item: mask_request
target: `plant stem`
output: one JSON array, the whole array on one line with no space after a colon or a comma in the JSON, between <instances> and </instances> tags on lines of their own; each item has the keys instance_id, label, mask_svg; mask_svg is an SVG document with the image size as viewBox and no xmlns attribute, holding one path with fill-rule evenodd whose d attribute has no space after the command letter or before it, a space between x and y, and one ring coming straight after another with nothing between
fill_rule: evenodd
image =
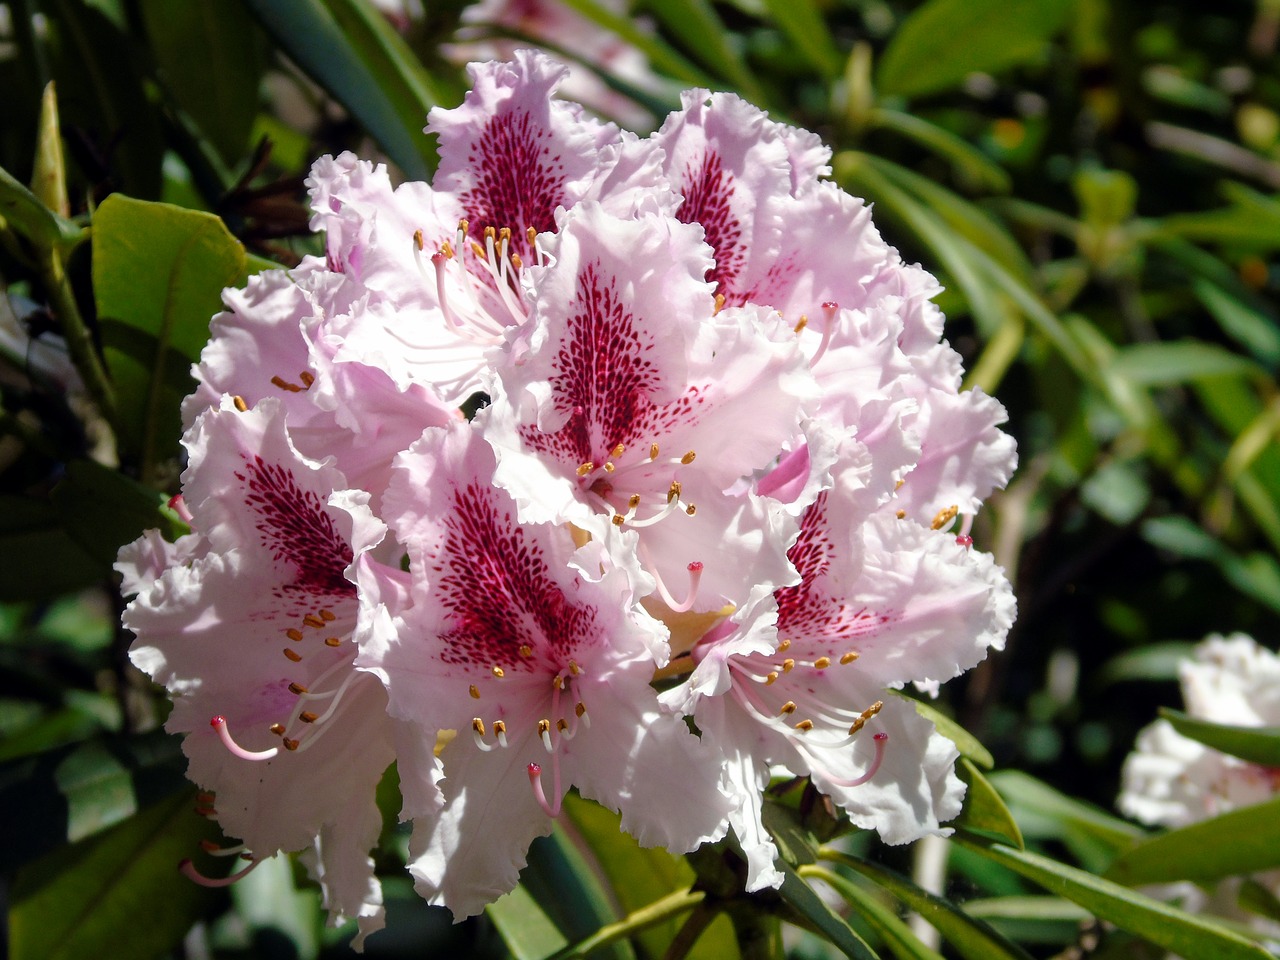
<instances>
[{"instance_id":1,"label":"plant stem","mask_svg":"<svg viewBox=\"0 0 1280 960\"><path fill-rule=\"evenodd\" d=\"M741 960L780 960L784 955L779 918L751 903L743 903L730 913L738 943Z\"/></svg>"},{"instance_id":2,"label":"plant stem","mask_svg":"<svg viewBox=\"0 0 1280 960\"><path fill-rule=\"evenodd\" d=\"M664 953L662 960L683 960L702 934L720 912L705 901L697 906L687 918Z\"/></svg>"},{"instance_id":3,"label":"plant stem","mask_svg":"<svg viewBox=\"0 0 1280 960\"><path fill-rule=\"evenodd\" d=\"M675 892L633 912L623 919L600 928L595 934L565 948L554 955L550 960L577 960L586 956L594 950L693 909L704 901L706 894L701 891L684 890Z\"/></svg>"}]
</instances>

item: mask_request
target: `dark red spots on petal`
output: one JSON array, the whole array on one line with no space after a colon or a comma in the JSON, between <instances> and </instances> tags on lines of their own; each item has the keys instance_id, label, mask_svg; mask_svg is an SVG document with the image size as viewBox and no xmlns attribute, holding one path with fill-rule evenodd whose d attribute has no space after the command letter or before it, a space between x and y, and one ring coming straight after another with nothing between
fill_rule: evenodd
<instances>
[{"instance_id":1,"label":"dark red spots on petal","mask_svg":"<svg viewBox=\"0 0 1280 960\"><path fill-rule=\"evenodd\" d=\"M536 660L561 665L568 654L599 642L595 607L572 604L552 577L539 544L530 541L525 530L495 503L497 495L492 489L473 483L455 493L455 509L445 521L447 533L436 571L441 574L435 589L454 626L441 637L445 645L441 657L445 663L521 669Z\"/></svg>"},{"instance_id":2,"label":"dark red spots on petal","mask_svg":"<svg viewBox=\"0 0 1280 960\"><path fill-rule=\"evenodd\" d=\"M684 201L675 215L683 223L700 223L705 231L706 242L714 249L715 265L706 279L716 284L716 292L725 296L727 305L736 306L745 302L742 292L735 289L735 282L742 270L745 258L741 225L732 210L731 201L735 190L732 174L724 170L720 154L708 151L699 161L690 162L685 171L682 186Z\"/></svg>"},{"instance_id":3,"label":"dark red spots on petal","mask_svg":"<svg viewBox=\"0 0 1280 960\"><path fill-rule=\"evenodd\" d=\"M470 236L481 239L485 227L511 227L513 248L523 257L529 260L525 233L530 226L542 233L554 229L554 212L558 204L565 203L563 165L558 161L550 131L524 110L510 110L491 117L471 149L470 166L476 173L475 183L461 194L460 199L470 225Z\"/></svg>"},{"instance_id":4,"label":"dark red spots on petal","mask_svg":"<svg viewBox=\"0 0 1280 960\"><path fill-rule=\"evenodd\" d=\"M245 472L234 474L243 484L245 501L257 517L255 524L262 546L271 553L273 560L287 564L294 569L294 582L286 585L307 593L346 596L354 594L355 589L343 572L353 559L352 550L337 530L319 495L299 487L291 471L279 464L267 463L261 456L245 457Z\"/></svg>"}]
</instances>

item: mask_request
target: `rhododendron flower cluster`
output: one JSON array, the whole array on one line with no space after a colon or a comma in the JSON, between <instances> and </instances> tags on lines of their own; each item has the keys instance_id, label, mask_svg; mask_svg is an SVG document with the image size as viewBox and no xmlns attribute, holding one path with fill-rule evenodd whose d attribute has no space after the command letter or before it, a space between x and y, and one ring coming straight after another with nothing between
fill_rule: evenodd
<instances>
[{"instance_id":1,"label":"rhododendron flower cluster","mask_svg":"<svg viewBox=\"0 0 1280 960\"><path fill-rule=\"evenodd\" d=\"M409 867L421 895L465 917L515 886L531 840L550 831L568 789L620 811L622 827L643 843L686 852L732 833L748 861L748 889L780 885L776 848L762 822L763 792L776 768L807 777L853 820L895 844L942 831L963 801L954 748L893 687L936 688L1003 644L1015 607L1004 573L972 542L971 521L987 495L1007 482L1015 460L1001 405L979 391L960 391L960 359L941 338L936 282L880 239L865 204L823 179L829 154L814 135L776 123L737 97L691 90L657 133L642 140L552 97L565 71L544 56L521 51L512 62L472 65L473 89L459 108L433 110L426 130L440 137L440 166L432 182L393 185L385 168L345 155L318 160L307 183L327 254L228 292L184 410L189 461L178 506L193 531L172 544L151 533L122 552L134 661L173 694L169 730L180 733L205 805L251 865L279 851L306 851L333 918L359 917L362 935L382 922L370 851L379 828L373 788L394 759L412 829Z\"/></svg>"}]
</instances>

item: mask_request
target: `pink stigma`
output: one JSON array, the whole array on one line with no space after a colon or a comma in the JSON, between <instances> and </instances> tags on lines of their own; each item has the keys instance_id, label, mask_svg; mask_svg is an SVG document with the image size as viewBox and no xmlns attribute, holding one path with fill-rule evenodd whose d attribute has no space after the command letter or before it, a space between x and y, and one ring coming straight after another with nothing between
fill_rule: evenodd
<instances>
[{"instance_id":1,"label":"pink stigma","mask_svg":"<svg viewBox=\"0 0 1280 960\"><path fill-rule=\"evenodd\" d=\"M956 537L956 543L961 546L968 548L972 546L973 542L972 536L965 534L961 534Z\"/></svg>"},{"instance_id":2,"label":"pink stigma","mask_svg":"<svg viewBox=\"0 0 1280 960\"><path fill-rule=\"evenodd\" d=\"M859 786L869 781L876 774L882 763L889 736L886 732L878 732L873 737L876 752L871 764L861 776L851 780L842 779L833 777L829 778L833 784L848 788Z\"/></svg>"},{"instance_id":3,"label":"pink stigma","mask_svg":"<svg viewBox=\"0 0 1280 960\"><path fill-rule=\"evenodd\" d=\"M189 509L186 507L184 499L181 494L177 494L168 500L168 506L182 519L184 523L191 524L194 518Z\"/></svg>"},{"instance_id":4,"label":"pink stigma","mask_svg":"<svg viewBox=\"0 0 1280 960\"><path fill-rule=\"evenodd\" d=\"M529 762L527 769L529 778L536 800L547 815L553 818L559 817L560 809L560 798L553 807L547 800L541 783L541 766L535 762Z\"/></svg>"},{"instance_id":5,"label":"pink stigma","mask_svg":"<svg viewBox=\"0 0 1280 960\"><path fill-rule=\"evenodd\" d=\"M692 561L687 566L687 570L692 574L700 574L703 569L704 564L700 561Z\"/></svg>"},{"instance_id":6,"label":"pink stigma","mask_svg":"<svg viewBox=\"0 0 1280 960\"><path fill-rule=\"evenodd\" d=\"M247 750L234 741L229 731L225 717L218 715L211 719L210 724L218 734L224 745L232 754L243 759L258 761L271 759L278 754L278 748L273 747L263 751L253 751Z\"/></svg>"},{"instance_id":7,"label":"pink stigma","mask_svg":"<svg viewBox=\"0 0 1280 960\"><path fill-rule=\"evenodd\" d=\"M213 888L226 887L241 879L258 866L261 860L254 860L242 869L224 878L212 878L206 877L198 871L189 859L184 859L179 864L179 870L192 881L204 887Z\"/></svg>"}]
</instances>

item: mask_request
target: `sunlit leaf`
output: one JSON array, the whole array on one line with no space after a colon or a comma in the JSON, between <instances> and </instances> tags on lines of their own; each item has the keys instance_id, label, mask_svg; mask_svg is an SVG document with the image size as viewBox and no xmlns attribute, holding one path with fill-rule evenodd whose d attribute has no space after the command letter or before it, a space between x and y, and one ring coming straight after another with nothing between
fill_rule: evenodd
<instances>
[{"instance_id":1,"label":"sunlit leaf","mask_svg":"<svg viewBox=\"0 0 1280 960\"><path fill-rule=\"evenodd\" d=\"M785 877L779 892L783 900L817 931L827 938L848 957L854 960L878 960L878 955L849 925L846 921L834 912L808 883L785 861L777 861Z\"/></svg>"},{"instance_id":2,"label":"sunlit leaf","mask_svg":"<svg viewBox=\"0 0 1280 960\"><path fill-rule=\"evenodd\" d=\"M829 81L837 77L842 73L844 59L837 48L830 31L812 0L764 0L766 11L783 31L793 46Z\"/></svg>"},{"instance_id":3,"label":"sunlit leaf","mask_svg":"<svg viewBox=\"0 0 1280 960\"><path fill-rule=\"evenodd\" d=\"M516 960L540 960L553 954L567 945L568 941L523 885L518 885L515 889L486 907L486 914L493 922L503 940Z\"/></svg>"},{"instance_id":4,"label":"sunlit leaf","mask_svg":"<svg viewBox=\"0 0 1280 960\"><path fill-rule=\"evenodd\" d=\"M877 87L883 95L917 96L946 90L959 85L970 73L979 71L992 73L1042 56L1048 40L1065 24L1074 6L1067 0L931 0L912 12L893 36L880 61L876 76Z\"/></svg>"},{"instance_id":5,"label":"sunlit leaf","mask_svg":"<svg viewBox=\"0 0 1280 960\"><path fill-rule=\"evenodd\" d=\"M942 960L941 955L923 943L889 906L879 900L874 894L857 883L832 871L818 867L804 869L801 875L807 879L818 879L827 884L846 900L853 909L866 923L883 944L886 951L899 960Z\"/></svg>"},{"instance_id":6,"label":"sunlit leaf","mask_svg":"<svg viewBox=\"0 0 1280 960\"><path fill-rule=\"evenodd\" d=\"M183 791L100 835L61 849L21 870L10 892L10 960L99 960L106 953L143 960L161 957L172 949L207 908L213 892L181 878L176 864L196 850L200 841L217 835L211 823L193 812L194 793Z\"/></svg>"},{"instance_id":7,"label":"sunlit leaf","mask_svg":"<svg viewBox=\"0 0 1280 960\"><path fill-rule=\"evenodd\" d=\"M1023 845L1022 834L1012 815L999 794L991 784L966 757L961 757L956 768L957 774L967 787L963 810L951 825L963 831L1007 842L1020 849Z\"/></svg>"},{"instance_id":8,"label":"sunlit leaf","mask_svg":"<svg viewBox=\"0 0 1280 960\"><path fill-rule=\"evenodd\" d=\"M1160 713L1182 735L1212 748L1253 763L1268 767L1280 767L1280 727L1246 727L1212 723L1172 709L1162 708Z\"/></svg>"},{"instance_id":9,"label":"sunlit leaf","mask_svg":"<svg viewBox=\"0 0 1280 960\"><path fill-rule=\"evenodd\" d=\"M1187 339L1188 340L1134 344L1117 349L1110 371L1135 383L1150 386L1166 386L1223 375L1247 375L1261 372L1257 365L1248 359L1216 345Z\"/></svg>"}]
</instances>

